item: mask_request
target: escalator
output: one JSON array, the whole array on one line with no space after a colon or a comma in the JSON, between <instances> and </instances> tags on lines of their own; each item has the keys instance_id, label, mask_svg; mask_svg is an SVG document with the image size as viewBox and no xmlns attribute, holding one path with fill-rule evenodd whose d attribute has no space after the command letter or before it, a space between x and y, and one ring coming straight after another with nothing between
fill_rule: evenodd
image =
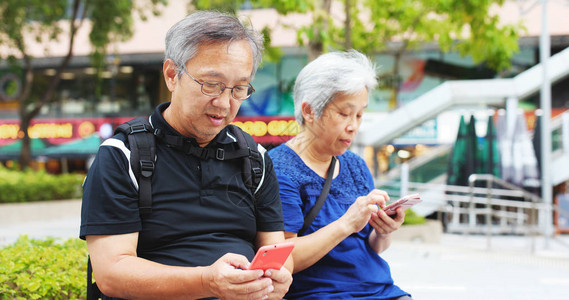
<instances>
[{"instance_id":1,"label":"escalator","mask_svg":"<svg viewBox=\"0 0 569 300\"><path fill-rule=\"evenodd\" d=\"M389 113L365 122L361 126L359 134L354 143L358 146L380 146L389 142L447 110L457 107L466 106L485 106L504 107L508 98L524 99L540 90L542 78L542 72L541 63L511 78L503 79L475 80L447 81L403 106ZM569 48L568 48L550 57L548 65L548 74L552 83L557 81L569 75Z\"/></svg>"},{"instance_id":2,"label":"escalator","mask_svg":"<svg viewBox=\"0 0 569 300\"><path fill-rule=\"evenodd\" d=\"M389 143L427 121L450 109L466 106L470 107L474 106L481 107L487 106L498 107L504 107L508 98L523 99L537 92L541 86L542 72L541 63L511 78L505 79L447 81L403 106L389 113L378 115L372 118L364 120L354 144L361 147L370 146L377 147ZM440 181L440 176L447 172L443 166L445 161L444 157L434 156L432 166L423 159L422 163L410 167L410 182L424 182L435 180ZM552 84L569 75L569 48L568 48L550 57L548 64L548 72ZM569 149L555 151L555 144L552 159L552 166L569 165ZM552 180L554 185L558 184L569 179L569 168L554 168L552 172ZM560 121L551 121L554 142L557 133L562 126ZM393 171L381 180L387 181L395 179L398 171Z\"/></svg>"},{"instance_id":3,"label":"escalator","mask_svg":"<svg viewBox=\"0 0 569 300\"><path fill-rule=\"evenodd\" d=\"M542 72L540 64L510 79L454 81L448 81L444 83L397 110L371 119L364 120L355 144L359 146L378 146L387 144L428 120L435 118L444 111L463 106L472 107L505 107L508 98L523 99L538 92L540 88ZM464 201L469 193L466 187L457 187L456 193L462 193L464 196L449 200L448 189L454 187L445 185L448 160L451 146L436 146L432 152L409 160L409 183L407 187L402 188L400 166L376 179L377 187L388 191L392 198L400 197L403 190L407 193L420 192L425 201L414 209L420 215L428 215L438 211L448 211L448 201ZM551 177L553 186L569 180L569 168L565 167L569 165L569 116L565 116L568 120L562 121L563 117L551 119L552 143ZM548 64L550 79L553 83L569 75L569 48L568 48L551 57ZM522 221L516 219L514 226ZM566 137L562 137L564 130ZM520 203L527 200L521 199Z\"/></svg>"}]
</instances>

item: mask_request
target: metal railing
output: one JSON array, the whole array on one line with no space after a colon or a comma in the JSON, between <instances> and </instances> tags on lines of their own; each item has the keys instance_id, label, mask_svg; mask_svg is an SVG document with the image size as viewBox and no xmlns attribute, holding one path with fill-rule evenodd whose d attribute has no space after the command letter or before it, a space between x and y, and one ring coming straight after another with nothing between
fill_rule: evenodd
<instances>
[{"instance_id":1,"label":"metal railing","mask_svg":"<svg viewBox=\"0 0 569 300\"><path fill-rule=\"evenodd\" d=\"M487 248L490 249L492 245L492 236L506 234L524 235L531 239L530 240L532 254L535 250L535 236L540 235L542 228L539 224L541 212L545 212L550 204L544 203L540 197L517 186L511 184L490 174L472 174L469 178L469 186L457 186L442 184L408 182L406 193L418 193L422 195L423 202L413 210L427 210L429 215L434 213L443 224L445 231L449 233L472 234L485 234L487 238ZM400 182L396 181L382 181L377 184L378 188L388 191L392 198L401 197ZM569 217L569 212L560 208L559 205L551 205L552 210L565 217Z\"/></svg>"},{"instance_id":2,"label":"metal railing","mask_svg":"<svg viewBox=\"0 0 569 300\"><path fill-rule=\"evenodd\" d=\"M477 203L484 208L481 211L484 216L484 226L480 226L482 231L485 231L487 239L487 248L491 248L491 238L494 230L497 233L515 233L527 235L531 237L531 251L535 252L535 241L534 236L539 233L538 216L539 210L544 208L545 204L540 197L492 175L488 174L473 174L469 176L470 200L468 204L468 229L476 228L478 224L478 215L477 206L474 200L476 195L484 195L484 191L478 194L473 190L477 182L486 182L485 195L485 203ZM496 198L495 189L499 189L511 191L515 196L508 196L509 199Z\"/></svg>"}]
</instances>

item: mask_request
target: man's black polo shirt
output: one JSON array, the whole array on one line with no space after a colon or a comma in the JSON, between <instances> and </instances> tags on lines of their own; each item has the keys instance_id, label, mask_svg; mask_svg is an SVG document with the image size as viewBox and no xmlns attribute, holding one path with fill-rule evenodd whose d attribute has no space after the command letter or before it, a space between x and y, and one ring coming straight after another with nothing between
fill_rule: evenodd
<instances>
[{"instance_id":1,"label":"man's black polo shirt","mask_svg":"<svg viewBox=\"0 0 569 300\"><path fill-rule=\"evenodd\" d=\"M152 178L152 213L141 221L138 208L138 186L129 163L130 153L126 137L121 133L105 141L101 146L84 182L80 237L84 239L86 235L109 235L139 232L137 255L159 263L181 266L201 266L210 265L227 252L242 254L251 260L256 250L254 244L257 231L284 231L278 184L270 157L263 152L265 164L265 174L254 203L252 194L242 181L242 159L222 161L214 159L203 160L166 146L157 139L156 161L154 174ZM170 103L165 103L158 106L149 119L154 128L159 128L169 135L179 135L163 118L162 113ZM236 139L224 128L207 147L231 149L236 146Z\"/></svg>"}]
</instances>

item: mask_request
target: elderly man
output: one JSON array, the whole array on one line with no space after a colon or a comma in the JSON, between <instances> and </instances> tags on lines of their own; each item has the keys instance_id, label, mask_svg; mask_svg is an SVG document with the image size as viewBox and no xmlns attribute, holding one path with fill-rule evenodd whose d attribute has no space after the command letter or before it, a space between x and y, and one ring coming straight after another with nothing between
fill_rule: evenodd
<instances>
[{"instance_id":1,"label":"elderly man","mask_svg":"<svg viewBox=\"0 0 569 300\"><path fill-rule=\"evenodd\" d=\"M200 11L188 16L173 26L167 34L163 73L166 84L171 93L171 101L159 105L149 119L156 137L156 151L151 186L152 205L150 214L140 214L138 183L134 178L130 160L131 147L125 134L120 133L104 142L85 180L80 237L86 239L97 284L104 297L137 298L183 298L280 299L287 292L292 280L292 262L291 258L281 270L246 270L258 247L284 241L282 211L277 182L270 158L261 150L264 162L263 179L255 191L249 189L242 178L242 159L216 159L194 152L231 153L244 135L236 136L227 126L235 117L242 101L250 97L254 90L250 83L262 58L262 37L235 17L216 12Z\"/></svg>"}]
</instances>

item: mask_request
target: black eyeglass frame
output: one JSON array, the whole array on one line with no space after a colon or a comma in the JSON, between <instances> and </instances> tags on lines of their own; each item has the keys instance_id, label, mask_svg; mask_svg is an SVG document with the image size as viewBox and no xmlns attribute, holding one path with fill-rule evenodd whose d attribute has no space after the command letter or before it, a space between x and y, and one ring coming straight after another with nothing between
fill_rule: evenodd
<instances>
[{"instance_id":1,"label":"black eyeglass frame","mask_svg":"<svg viewBox=\"0 0 569 300\"><path fill-rule=\"evenodd\" d=\"M181 70L186 74L193 80L201 86L200 90L205 96L215 97L219 96L227 89L231 90L231 96L233 99L242 101L248 99L255 91L254 87L250 83L247 85L236 85L232 87L227 87L223 82L215 81L205 81L201 82L192 76L185 68ZM247 87L247 97L242 99L235 97L234 93L234 89L238 87ZM219 94L213 94L204 92L204 84L219 85Z\"/></svg>"}]
</instances>

